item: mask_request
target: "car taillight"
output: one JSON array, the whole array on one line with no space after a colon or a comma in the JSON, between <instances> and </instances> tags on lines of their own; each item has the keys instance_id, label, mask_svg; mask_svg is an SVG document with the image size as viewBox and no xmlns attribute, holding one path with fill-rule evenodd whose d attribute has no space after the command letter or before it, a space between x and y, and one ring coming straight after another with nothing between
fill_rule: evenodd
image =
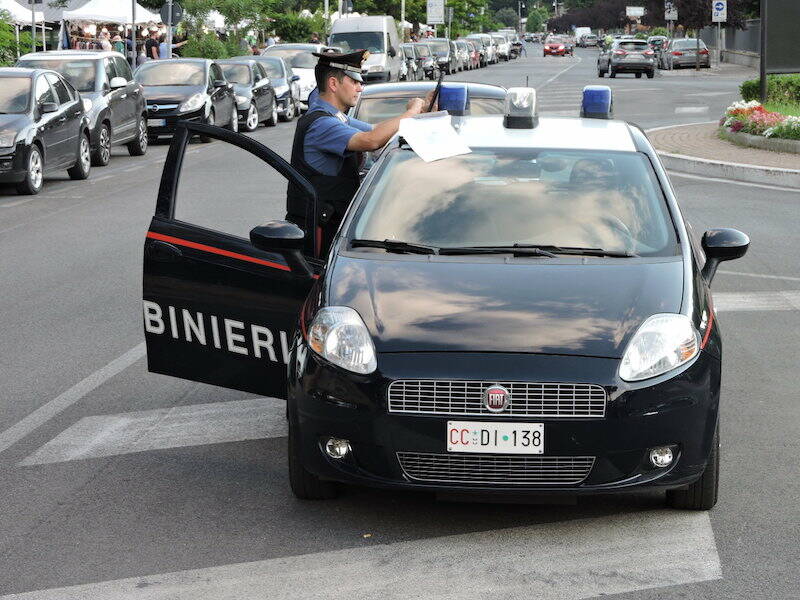
<instances>
[{"instance_id":1,"label":"car taillight","mask_svg":"<svg viewBox=\"0 0 800 600\"><path fill-rule=\"evenodd\" d=\"M615 50L614 49L613 54L618 55L626 55L627 53L626 51L622 50Z\"/></svg>"},{"instance_id":2,"label":"car taillight","mask_svg":"<svg viewBox=\"0 0 800 600\"><path fill-rule=\"evenodd\" d=\"M673 50L672 55L676 56L680 56L684 54L680 51L674 51Z\"/></svg>"},{"instance_id":3,"label":"car taillight","mask_svg":"<svg viewBox=\"0 0 800 600\"><path fill-rule=\"evenodd\" d=\"M644 52L645 57L646 56L651 56L655 54L653 50L648 50Z\"/></svg>"},{"instance_id":4,"label":"car taillight","mask_svg":"<svg viewBox=\"0 0 800 600\"><path fill-rule=\"evenodd\" d=\"M708 55L709 53L708 49L703 49L701 50L700 50L699 54L704 55Z\"/></svg>"}]
</instances>

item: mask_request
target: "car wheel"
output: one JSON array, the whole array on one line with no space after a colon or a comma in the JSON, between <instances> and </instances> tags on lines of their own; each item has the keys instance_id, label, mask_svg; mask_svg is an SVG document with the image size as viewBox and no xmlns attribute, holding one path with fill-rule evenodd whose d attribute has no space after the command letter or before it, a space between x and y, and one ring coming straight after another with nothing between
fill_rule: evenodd
<instances>
[{"instance_id":1,"label":"car wheel","mask_svg":"<svg viewBox=\"0 0 800 600\"><path fill-rule=\"evenodd\" d=\"M16 189L19 194L30 195L35 195L39 193L43 186L44 161L40 150L37 145L32 145L29 150L26 171L26 175L24 180L16 185Z\"/></svg>"},{"instance_id":2,"label":"car wheel","mask_svg":"<svg viewBox=\"0 0 800 600\"><path fill-rule=\"evenodd\" d=\"M239 132L238 117L238 111L235 105L232 109L230 122L228 124L227 129L233 132Z\"/></svg>"},{"instance_id":3,"label":"car wheel","mask_svg":"<svg viewBox=\"0 0 800 600\"><path fill-rule=\"evenodd\" d=\"M130 156L141 156L146 154L149 140L150 139L147 133L147 126L145 118L140 116L137 122L137 136L135 140L128 143L127 146Z\"/></svg>"},{"instance_id":4,"label":"car wheel","mask_svg":"<svg viewBox=\"0 0 800 600\"><path fill-rule=\"evenodd\" d=\"M642 73L635 73L635 77L638 79L640 79L642 77Z\"/></svg>"},{"instance_id":5,"label":"car wheel","mask_svg":"<svg viewBox=\"0 0 800 600\"><path fill-rule=\"evenodd\" d=\"M244 120L244 130L250 132L254 131L258 128L259 122L258 115L258 111L255 104L251 103Z\"/></svg>"},{"instance_id":6,"label":"car wheel","mask_svg":"<svg viewBox=\"0 0 800 600\"><path fill-rule=\"evenodd\" d=\"M69 177L74 180L84 180L89 177L91 165L92 164L90 143L88 133L81 136L79 144L78 159L74 166L67 170Z\"/></svg>"},{"instance_id":7,"label":"car wheel","mask_svg":"<svg viewBox=\"0 0 800 600\"><path fill-rule=\"evenodd\" d=\"M215 125L215 113L213 107L210 111L208 116L206 120L206 124L213 126ZM210 143L212 140L212 138L201 134L199 138L202 143Z\"/></svg>"},{"instance_id":8,"label":"car wheel","mask_svg":"<svg viewBox=\"0 0 800 600\"><path fill-rule=\"evenodd\" d=\"M604 78L604 72L598 67L597 73L599 78Z\"/></svg>"},{"instance_id":9,"label":"car wheel","mask_svg":"<svg viewBox=\"0 0 800 600\"><path fill-rule=\"evenodd\" d=\"M298 499L314 500L331 499L337 497L338 491L335 483L322 480L304 467L296 431L297 425L293 424L293 420L290 416L288 430L288 465L290 486L293 493Z\"/></svg>"},{"instance_id":10,"label":"car wheel","mask_svg":"<svg viewBox=\"0 0 800 600\"><path fill-rule=\"evenodd\" d=\"M272 110L269 118L265 122L267 126L273 127L278 124L278 120L277 103L275 99L273 98Z\"/></svg>"},{"instance_id":11,"label":"car wheel","mask_svg":"<svg viewBox=\"0 0 800 600\"><path fill-rule=\"evenodd\" d=\"M656 71L652 70L647 72L647 78L650 79L654 78L655 72Z\"/></svg>"},{"instance_id":12,"label":"car wheel","mask_svg":"<svg viewBox=\"0 0 800 600\"><path fill-rule=\"evenodd\" d=\"M612 68L610 68L609 71L609 77L611 78L615 78L617 73L616 74L616 70Z\"/></svg>"},{"instance_id":13,"label":"car wheel","mask_svg":"<svg viewBox=\"0 0 800 600\"><path fill-rule=\"evenodd\" d=\"M98 142L97 149L91 153L91 164L94 166L106 166L110 161L110 149L111 145L110 134L110 128L108 124L104 123L101 126L98 136Z\"/></svg>"},{"instance_id":14,"label":"car wheel","mask_svg":"<svg viewBox=\"0 0 800 600\"><path fill-rule=\"evenodd\" d=\"M712 449L705 470L700 478L686 489L672 490L667 491L666 499L669 506L676 509L697 510L709 510L717 503L718 497L719 464L720 453L719 416L715 431Z\"/></svg>"},{"instance_id":15,"label":"car wheel","mask_svg":"<svg viewBox=\"0 0 800 600\"><path fill-rule=\"evenodd\" d=\"M667 70L672 70L674 69L674 65L670 60L667 64Z\"/></svg>"},{"instance_id":16,"label":"car wheel","mask_svg":"<svg viewBox=\"0 0 800 600\"><path fill-rule=\"evenodd\" d=\"M281 121L288 122L293 120L295 115L295 104L293 99L289 97L286 109L283 114L279 117Z\"/></svg>"}]
</instances>

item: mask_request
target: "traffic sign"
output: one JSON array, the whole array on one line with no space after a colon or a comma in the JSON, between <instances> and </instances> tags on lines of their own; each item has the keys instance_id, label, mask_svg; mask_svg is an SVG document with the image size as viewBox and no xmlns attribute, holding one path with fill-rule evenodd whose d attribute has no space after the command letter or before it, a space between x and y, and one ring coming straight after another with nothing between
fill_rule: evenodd
<instances>
[{"instance_id":1,"label":"traffic sign","mask_svg":"<svg viewBox=\"0 0 800 600\"><path fill-rule=\"evenodd\" d=\"M645 11L644 7L630 6L626 6L626 16L628 17L639 18L644 16Z\"/></svg>"},{"instance_id":2,"label":"traffic sign","mask_svg":"<svg viewBox=\"0 0 800 600\"><path fill-rule=\"evenodd\" d=\"M444 24L445 22L444 0L427 0L427 14L426 23L430 25L439 24Z\"/></svg>"},{"instance_id":3,"label":"traffic sign","mask_svg":"<svg viewBox=\"0 0 800 600\"><path fill-rule=\"evenodd\" d=\"M183 16L183 10L180 4L176 2L166 3L161 7L160 12L162 23L175 25L181 21ZM172 14L170 17L169 7L172 6Z\"/></svg>"},{"instance_id":4,"label":"traffic sign","mask_svg":"<svg viewBox=\"0 0 800 600\"><path fill-rule=\"evenodd\" d=\"M674 5L674 3L670 0L665 0L665 7L664 5L665 13L665 21L678 21L678 12Z\"/></svg>"},{"instance_id":5,"label":"traffic sign","mask_svg":"<svg viewBox=\"0 0 800 600\"><path fill-rule=\"evenodd\" d=\"M727 0L712 0L712 22L719 23L727 21Z\"/></svg>"}]
</instances>

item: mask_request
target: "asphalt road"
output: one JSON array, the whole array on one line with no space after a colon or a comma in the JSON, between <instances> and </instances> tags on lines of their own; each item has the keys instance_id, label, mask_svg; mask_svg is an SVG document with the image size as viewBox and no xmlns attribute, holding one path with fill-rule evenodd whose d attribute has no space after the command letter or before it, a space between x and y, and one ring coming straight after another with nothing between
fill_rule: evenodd
<instances>
[{"instance_id":1,"label":"asphalt road","mask_svg":"<svg viewBox=\"0 0 800 600\"><path fill-rule=\"evenodd\" d=\"M800 294L800 255L795 224L800 193L679 176L671 178L683 210L696 229L729 225L750 233L753 243L745 259L724 265L713 284L725 345L722 415L722 479L719 505L707 514L662 509L663 498L655 494L584 498L576 505L461 504L438 501L428 495L352 489L338 500L314 503L294 500L288 488L281 402L146 373L141 320L141 265L144 234L153 211L166 143L135 159L116 148L110 167L94 169L87 183L51 178L38 198L17 197L10 187L0 188L0 322L0 599L375 598L503 597L508 598L797 598L800 594L800 488L797 463L800 416L796 390ZM283 216L285 184L277 174L222 143L193 144L181 180L180 216L235 233L243 233L259 221ZM711 73L603 80L614 88L616 116L649 127L714 120L736 95L744 72L725 75ZM581 87L597 82L594 49L578 49L575 58L541 58L541 46L528 45L530 57L449 78L538 87L543 113L577 114ZM295 125L283 123L252 134L288 159Z\"/></svg>"}]
</instances>

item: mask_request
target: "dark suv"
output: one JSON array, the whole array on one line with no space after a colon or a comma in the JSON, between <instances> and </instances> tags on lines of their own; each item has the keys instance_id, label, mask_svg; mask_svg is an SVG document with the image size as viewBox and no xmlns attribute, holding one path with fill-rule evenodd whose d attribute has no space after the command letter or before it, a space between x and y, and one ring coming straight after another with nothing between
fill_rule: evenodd
<instances>
[{"instance_id":1,"label":"dark suv","mask_svg":"<svg viewBox=\"0 0 800 600\"><path fill-rule=\"evenodd\" d=\"M19 59L16 66L22 67L54 70L60 74L77 89L84 103L89 122L93 165L104 166L109 163L112 145L127 145L129 153L134 156L145 155L147 148L146 111L142 86L135 82L130 68L123 55L116 52L102 51L61 50L26 54Z\"/></svg>"}]
</instances>

